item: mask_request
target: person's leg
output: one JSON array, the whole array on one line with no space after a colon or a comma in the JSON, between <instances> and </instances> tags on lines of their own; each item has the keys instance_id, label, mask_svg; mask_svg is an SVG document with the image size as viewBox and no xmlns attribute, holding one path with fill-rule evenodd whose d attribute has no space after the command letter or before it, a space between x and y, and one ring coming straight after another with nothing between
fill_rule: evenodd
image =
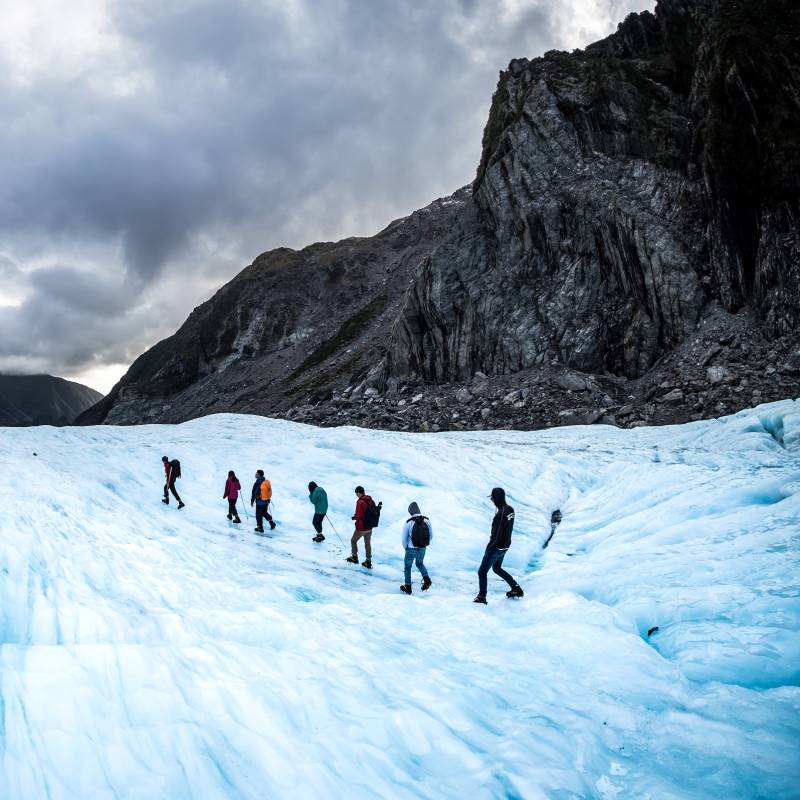
<instances>
[{"instance_id":1,"label":"person's leg","mask_svg":"<svg viewBox=\"0 0 800 800\"><path fill-rule=\"evenodd\" d=\"M172 479L169 484L169 488L171 492L179 504L183 503L175 487L175 480L177 479Z\"/></svg>"},{"instance_id":2,"label":"person's leg","mask_svg":"<svg viewBox=\"0 0 800 800\"><path fill-rule=\"evenodd\" d=\"M415 548L408 547L410 548L406 548L404 560L404 581L405 585L411 585L411 569L415 556Z\"/></svg>"},{"instance_id":3,"label":"person's leg","mask_svg":"<svg viewBox=\"0 0 800 800\"><path fill-rule=\"evenodd\" d=\"M314 528L318 534L322 534L323 523L324 515L322 514L315 513L313 517L312 524Z\"/></svg>"},{"instance_id":4,"label":"person's leg","mask_svg":"<svg viewBox=\"0 0 800 800\"><path fill-rule=\"evenodd\" d=\"M263 504L256 503L255 507L256 511L256 525L257 529L263 529L263 517L265 506L261 505Z\"/></svg>"},{"instance_id":5,"label":"person's leg","mask_svg":"<svg viewBox=\"0 0 800 800\"><path fill-rule=\"evenodd\" d=\"M366 560L371 562L371 540L372 530L363 532L363 536L365 545Z\"/></svg>"},{"instance_id":6,"label":"person's leg","mask_svg":"<svg viewBox=\"0 0 800 800\"><path fill-rule=\"evenodd\" d=\"M501 551L492 566L492 571L506 581L512 589L516 587L517 583L511 575L502 568L503 561L506 551Z\"/></svg>"},{"instance_id":7,"label":"person's leg","mask_svg":"<svg viewBox=\"0 0 800 800\"><path fill-rule=\"evenodd\" d=\"M357 544L359 540L363 534L363 532L356 530L353 534L351 538L351 552L353 557L357 559L358 557L358 549Z\"/></svg>"},{"instance_id":8,"label":"person's leg","mask_svg":"<svg viewBox=\"0 0 800 800\"><path fill-rule=\"evenodd\" d=\"M422 548L417 548L415 557L416 565L420 572L423 577L428 577L428 572L424 564L424 559L426 552L426 547L420 547Z\"/></svg>"},{"instance_id":9,"label":"person's leg","mask_svg":"<svg viewBox=\"0 0 800 800\"><path fill-rule=\"evenodd\" d=\"M228 516L233 517L236 513L236 506L235 501L228 497Z\"/></svg>"},{"instance_id":10,"label":"person's leg","mask_svg":"<svg viewBox=\"0 0 800 800\"><path fill-rule=\"evenodd\" d=\"M166 482L165 481L164 488L164 499L166 503L169 503L168 487L168 483Z\"/></svg>"},{"instance_id":11,"label":"person's leg","mask_svg":"<svg viewBox=\"0 0 800 800\"><path fill-rule=\"evenodd\" d=\"M488 572L492 565L493 561L493 555L495 551L487 551L484 555L478 570L479 582L479 594L481 597L485 597L487 592L487 580Z\"/></svg>"}]
</instances>

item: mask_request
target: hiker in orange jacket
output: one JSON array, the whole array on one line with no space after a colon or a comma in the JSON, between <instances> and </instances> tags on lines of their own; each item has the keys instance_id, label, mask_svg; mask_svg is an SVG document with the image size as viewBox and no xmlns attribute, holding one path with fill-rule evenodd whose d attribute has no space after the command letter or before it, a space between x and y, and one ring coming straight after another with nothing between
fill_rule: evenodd
<instances>
[{"instance_id":1,"label":"hiker in orange jacket","mask_svg":"<svg viewBox=\"0 0 800 800\"><path fill-rule=\"evenodd\" d=\"M272 495L272 490L270 481L264 477L264 471L260 469L256 471L255 480L251 493L251 507L255 503L256 517L256 532L263 533L263 521L266 517L271 529L275 529L276 525L268 510Z\"/></svg>"}]
</instances>

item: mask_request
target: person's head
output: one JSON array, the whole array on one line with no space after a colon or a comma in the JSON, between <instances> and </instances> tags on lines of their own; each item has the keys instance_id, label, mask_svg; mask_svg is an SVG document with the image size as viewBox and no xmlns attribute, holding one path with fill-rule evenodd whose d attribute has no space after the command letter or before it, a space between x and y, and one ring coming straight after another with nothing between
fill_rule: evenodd
<instances>
[{"instance_id":1,"label":"person's head","mask_svg":"<svg viewBox=\"0 0 800 800\"><path fill-rule=\"evenodd\" d=\"M408 512L411 517L417 516L421 516L421 512L417 503L418 502L411 502L408 507Z\"/></svg>"},{"instance_id":2,"label":"person's head","mask_svg":"<svg viewBox=\"0 0 800 800\"><path fill-rule=\"evenodd\" d=\"M309 492L313 492L318 486L316 482L313 481L309 482L308 487Z\"/></svg>"},{"instance_id":3,"label":"person's head","mask_svg":"<svg viewBox=\"0 0 800 800\"><path fill-rule=\"evenodd\" d=\"M255 476L258 480L260 478L263 479L264 477L264 471L260 469L259 468L256 472Z\"/></svg>"},{"instance_id":4,"label":"person's head","mask_svg":"<svg viewBox=\"0 0 800 800\"><path fill-rule=\"evenodd\" d=\"M235 479L236 477L235 472L232 470L231 469L228 473L228 478L231 479Z\"/></svg>"},{"instance_id":5,"label":"person's head","mask_svg":"<svg viewBox=\"0 0 800 800\"><path fill-rule=\"evenodd\" d=\"M164 455L166 456L162 456L162 461L163 463L167 463L169 461L168 456Z\"/></svg>"},{"instance_id":6,"label":"person's head","mask_svg":"<svg viewBox=\"0 0 800 800\"><path fill-rule=\"evenodd\" d=\"M365 495L365 491L364 487L359 485L355 489L355 494L360 498L364 496Z\"/></svg>"},{"instance_id":7,"label":"person's head","mask_svg":"<svg viewBox=\"0 0 800 800\"><path fill-rule=\"evenodd\" d=\"M502 508L506 502L506 498L504 488L497 487L492 489L491 494L491 498L494 504L498 508Z\"/></svg>"}]
</instances>

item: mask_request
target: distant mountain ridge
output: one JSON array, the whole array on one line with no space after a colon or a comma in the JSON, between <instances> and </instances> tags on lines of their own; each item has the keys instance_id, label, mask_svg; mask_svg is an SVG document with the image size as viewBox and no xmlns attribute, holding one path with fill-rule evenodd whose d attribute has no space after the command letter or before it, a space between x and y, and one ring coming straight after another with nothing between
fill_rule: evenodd
<instances>
[{"instance_id":1,"label":"distant mountain ridge","mask_svg":"<svg viewBox=\"0 0 800 800\"><path fill-rule=\"evenodd\" d=\"M264 253L192 314L178 332L143 354L103 401L80 417L80 423L176 422L219 411L251 412L322 424L354 424L411 430L535 427L564 423L601 421L625 426L699 419L798 394L800 370L800 3L787 0L659 0L655 11L629 15L614 34L582 50L511 61L493 97L474 184L392 224L376 236Z\"/></svg>"},{"instance_id":2,"label":"distant mountain ridge","mask_svg":"<svg viewBox=\"0 0 800 800\"><path fill-rule=\"evenodd\" d=\"M50 375L12 375L0 374L0 426L59 425L70 425L82 413L102 399L102 394L82 384Z\"/></svg>"}]
</instances>

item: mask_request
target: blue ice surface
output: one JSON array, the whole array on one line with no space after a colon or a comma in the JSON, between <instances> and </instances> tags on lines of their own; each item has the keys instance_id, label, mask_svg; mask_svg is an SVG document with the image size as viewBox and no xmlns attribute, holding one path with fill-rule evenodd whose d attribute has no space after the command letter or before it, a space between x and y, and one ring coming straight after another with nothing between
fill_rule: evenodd
<instances>
[{"instance_id":1,"label":"blue ice surface","mask_svg":"<svg viewBox=\"0 0 800 800\"><path fill-rule=\"evenodd\" d=\"M787 400L718 420L629 432L597 425L531 433L398 434L347 428L325 430L251 416L219 415L172 427L0 429L0 464L6 481L0 497L0 799L51 798L205 798L324 797L617 798L796 797L800 778L800 408ZM471 603L493 511L487 495L494 485L504 485L517 512L513 544L503 564L525 587L523 600L506 600L504 583L491 574L487 607ZM257 537L251 508L239 527L227 522L222 490L228 469L237 470L247 499L254 469L263 467L274 486L277 530ZM425 559L434 585L423 594L416 571L412 596L402 596L401 529L412 499L432 518L436 535ZM374 570L347 564L356 484L384 503L381 525L372 536ZM184 510L161 504L163 453L182 459ZM307 481L325 486L331 503L325 543L313 544ZM547 549L542 551L555 507L564 517Z\"/></svg>"}]
</instances>

